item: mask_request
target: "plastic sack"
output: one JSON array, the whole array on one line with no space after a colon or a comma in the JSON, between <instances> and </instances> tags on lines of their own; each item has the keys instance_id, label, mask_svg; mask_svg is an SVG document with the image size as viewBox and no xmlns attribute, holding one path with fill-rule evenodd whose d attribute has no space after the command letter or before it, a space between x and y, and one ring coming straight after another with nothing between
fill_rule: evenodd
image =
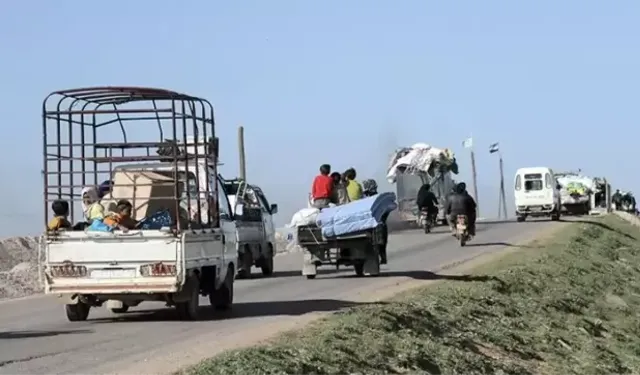
<instances>
[{"instance_id":1,"label":"plastic sack","mask_svg":"<svg viewBox=\"0 0 640 375\"><path fill-rule=\"evenodd\" d=\"M317 215L319 214L320 210L316 208L311 207L309 208L305 208L300 210L294 214L288 227L296 227L304 225L314 224L316 220Z\"/></svg>"},{"instance_id":2,"label":"plastic sack","mask_svg":"<svg viewBox=\"0 0 640 375\"><path fill-rule=\"evenodd\" d=\"M106 224L101 220L96 220L92 221L91 225L87 228L88 231L105 232L112 232L114 228Z\"/></svg>"},{"instance_id":3,"label":"plastic sack","mask_svg":"<svg viewBox=\"0 0 640 375\"><path fill-rule=\"evenodd\" d=\"M167 210L161 210L152 215L148 217L143 219L139 225L142 230L158 230L164 227L170 227L173 223L170 212Z\"/></svg>"}]
</instances>

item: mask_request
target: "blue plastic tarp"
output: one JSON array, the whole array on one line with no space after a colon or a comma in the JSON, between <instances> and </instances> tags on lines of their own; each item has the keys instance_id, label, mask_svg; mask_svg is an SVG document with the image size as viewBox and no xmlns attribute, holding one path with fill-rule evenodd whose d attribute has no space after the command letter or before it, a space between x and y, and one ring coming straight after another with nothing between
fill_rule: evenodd
<instances>
[{"instance_id":1,"label":"blue plastic tarp","mask_svg":"<svg viewBox=\"0 0 640 375\"><path fill-rule=\"evenodd\" d=\"M323 236L328 237L332 237L354 233L372 229L380 224L383 216L397 208L396 197L395 193L391 192L386 192L342 205L322 209L316 219L316 223L321 229Z\"/></svg>"}]
</instances>

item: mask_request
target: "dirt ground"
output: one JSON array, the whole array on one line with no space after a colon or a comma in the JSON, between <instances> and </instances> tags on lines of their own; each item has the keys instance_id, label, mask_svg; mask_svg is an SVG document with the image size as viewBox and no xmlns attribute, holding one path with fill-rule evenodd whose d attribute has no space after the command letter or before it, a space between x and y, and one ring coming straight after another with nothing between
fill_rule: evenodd
<instances>
[{"instance_id":1,"label":"dirt ground","mask_svg":"<svg viewBox=\"0 0 640 375\"><path fill-rule=\"evenodd\" d=\"M39 292L41 288L39 285L37 253L37 239L34 237L13 237L0 240L0 299L15 298L26 296Z\"/></svg>"}]
</instances>

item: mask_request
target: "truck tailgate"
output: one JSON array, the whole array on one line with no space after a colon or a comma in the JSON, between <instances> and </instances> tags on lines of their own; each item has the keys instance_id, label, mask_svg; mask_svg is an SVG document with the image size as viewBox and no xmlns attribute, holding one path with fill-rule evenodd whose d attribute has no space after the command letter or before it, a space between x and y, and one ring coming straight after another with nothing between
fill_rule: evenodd
<instances>
[{"instance_id":1,"label":"truck tailgate","mask_svg":"<svg viewBox=\"0 0 640 375\"><path fill-rule=\"evenodd\" d=\"M169 233L158 231L133 231L128 233L76 232L64 232L54 237L50 237L44 244L46 257L45 276L46 291L52 293L130 293L172 292L176 290L181 280L183 265L181 239Z\"/></svg>"}]
</instances>

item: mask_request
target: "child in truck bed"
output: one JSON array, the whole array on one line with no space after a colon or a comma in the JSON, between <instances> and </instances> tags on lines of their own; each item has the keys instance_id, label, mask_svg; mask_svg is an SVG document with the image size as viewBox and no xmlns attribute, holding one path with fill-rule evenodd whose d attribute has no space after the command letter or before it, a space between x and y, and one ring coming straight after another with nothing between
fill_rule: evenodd
<instances>
[{"instance_id":1,"label":"child in truck bed","mask_svg":"<svg viewBox=\"0 0 640 375\"><path fill-rule=\"evenodd\" d=\"M47 227L48 231L55 231L65 229L71 229L72 225L67 218L69 214L69 203L64 200L57 200L52 203L52 210L54 214L53 219L49 223Z\"/></svg>"},{"instance_id":2,"label":"child in truck bed","mask_svg":"<svg viewBox=\"0 0 640 375\"><path fill-rule=\"evenodd\" d=\"M137 223L131 216L133 208L131 203L127 200L124 199L117 202L115 213L111 213L104 218L103 223L115 229L119 229L126 232L130 229L134 229L137 225Z\"/></svg>"}]
</instances>

